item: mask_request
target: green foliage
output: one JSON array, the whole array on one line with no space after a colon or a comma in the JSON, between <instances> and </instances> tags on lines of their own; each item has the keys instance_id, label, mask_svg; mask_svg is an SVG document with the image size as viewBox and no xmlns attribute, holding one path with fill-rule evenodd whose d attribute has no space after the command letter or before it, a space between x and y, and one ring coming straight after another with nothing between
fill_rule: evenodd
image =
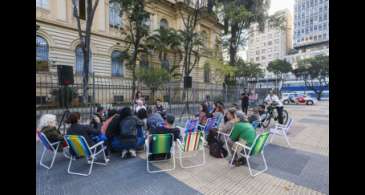
<instances>
[{"instance_id":1,"label":"green foliage","mask_svg":"<svg viewBox=\"0 0 365 195\"><path fill-rule=\"evenodd\" d=\"M263 71L260 67L260 64L254 63L247 63L243 61L245 60L239 59L237 62L237 68L236 77L243 77L246 79L256 79L260 77L263 77Z\"/></svg>"},{"instance_id":2,"label":"green foliage","mask_svg":"<svg viewBox=\"0 0 365 195\"><path fill-rule=\"evenodd\" d=\"M157 51L162 68L163 67L167 70L169 74L171 79L174 78L178 78L182 75L178 73L176 73L176 71L182 59L182 52L180 48L182 42L182 38L179 33L175 30L170 28L170 29L161 28L154 31L156 32L150 36L146 39L146 47L153 50ZM173 53L174 57L173 61L172 66L170 66L171 62L169 62L167 57L169 52ZM164 63L168 63L168 67L164 67Z\"/></svg>"},{"instance_id":3,"label":"green foliage","mask_svg":"<svg viewBox=\"0 0 365 195\"><path fill-rule=\"evenodd\" d=\"M163 86L163 84L167 83L168 79L169 81L169 76L168 72L164 69L159 67L148 67L150 68L140 69L137 72L137 76L140 81L141 81L148 87L152 90L156 90Z\"/></svg>"},{"instance_id":4,"label":"green foliage","mask_svg":"<svg viewBox=\"0 0 365 195\"><path fill-rule=\"evenodd\" d=\"M275 59L277 60L271 61L268 65L267 69L269 72L273 72L276 76L280 75L280 78L282 78L282 74L288 73L292 71L292 65L288 62L285 60Z\"/></svg>"},{"instance_id":5,"label":"green foliage","mask_svg":"<svg viewBox=\"0 0 365 195\"><path fill-rule=\"evenodd\" d=\"M305 59L298 62L298 68L292 71L295 76L299 78L301 78L305 81L305 85L316 93L318 100L320 100L322 93L326 86L328 86L329 66L329 56L319 55L312 58ZM315 79L319 81L319 87L316 87L314 83Z\"/></svg>"}]
</instances>

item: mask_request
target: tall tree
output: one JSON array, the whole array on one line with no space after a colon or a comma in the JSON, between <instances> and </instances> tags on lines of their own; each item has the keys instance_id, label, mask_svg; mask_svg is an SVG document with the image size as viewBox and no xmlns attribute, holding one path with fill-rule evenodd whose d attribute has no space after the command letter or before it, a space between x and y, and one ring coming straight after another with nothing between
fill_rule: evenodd
<instances>
[{"instance_id":1,"label":"tall tree","mask_svg":"<svg viewBox=\"0 0 365 195\"><path fill-rule=\"evenodd\" d=\"M276 77L275 87L276 89L278 88L277 84L278 80L281 81L283 80L283 75L292 71L292 65L288 62L285 60L275 59L277 60L271 61L268 65L267 70L274 73Z\"/></svg>"},{"instance_id":2,"label":"tall tree","mask_svg":"<svg viewBox=\"0 0 365 195\"><path fill-rule=\"evenodd\" d=\"M169 73L164 69L160 67L149 67L147 68L138 70L136 76L137 74L138 79L142 81L151 91L151 98L149 99L151 104L153 104L155 97L155 93L159 88L163 87L166 82L169 78Z\"/></svg>"},{"instance_id":3,"label":"tall tree","mask_svg":"<svg viewBox=\"0 0 365 195\"><path fill-rule=\"evenodd\" d=\"M83 79L83 103L87 103L89 99L88 96L89 71L90 59L90 47L91 33L94 16L99 2L99 0L95 0L95 3L91 0L72 0L73 8L73 14L76 19L77 24L77 28L80 41L80 46L82 50L83 54L83 75L82 73ZM83 29L81 25L81 19L85 19L85 28ZM86 5L86 10L85 8Z\"/></svg>"},{"instance_id":4,"label":"tall tree","mask_svg":"<svg viewBox=\"0 0 365 195\"><path fill-rule=\"evenodd\" d=\"M121 14L125 14L127 21L127 25L121 29L121 33L125 36L128 43L127 50L130 55L127 65L127 68L132 71L132 100L136 90L136 84L137 78L136 71L137 65L137 61L139 54L145 51L145 45L143 45L144 41L147 37L149 33L149 26L145 22L149 20L150 14L145 10L145 6L146 0L115 0L112 2L117 2L121 4L121 8L122 10Z\"/></svg>"},{"instance_id":5,"label":"tall tree","mask_svg":"<svg viewBox=\"0 0 365 195\"><path fill-rule=\"evenodd\" d=\"M169 28L161 28L154 31L156 32L147 38L146 43L147 47L158 53L158 57L160 61L161 67L167 70L169 74L171 79L181 76L180 74L175 71L179 68L179 65L182 59L182 52L180 48L182 40L182 37L178 34L176 30ZM173 54L173 61L169 60L168 55Z\"/></svg>"},{"instance_id":6,"label":"tall tree","mask_svg":"<svg viewBox=\"0 0 365 195\"><path fill-rule=\"evenodd\" d=\"M263 76L263 71L260 67L260 64L247 62L244 62L244 60L240 59L239 58L236 64L237 66L236 65L237 70L235 76L238 77L242 77L246 86L248 83L248 81L253 81L255 84L257 81L257 79Z\"/></svg>"},{"instance_id":7,"label":"tall tree","mask_svg":"<svg viewBox=\"0 0 365 195\"><path fill-rule=\"evenodd\" d=\"M202 37L200 33L196 32L196 28L198 24L206 10L206 0L185 0L181 1L176 0L176 3L179 4L178 11L182 20L183 24L183 29L178 31L182 37L183 43L183 66L184 76L190 76L190 74L194 68L199 62L200 58L200 50L203 45L202 41Z\"/></svg>"},{"instance_id":8,"label":"tall tree","mask_svg":"<svg viewBox=\"0 0 365 195\"><path fill-rule=\"evenodd\" d=\"M317 99L320 100L322 95L322 93L327 87L328 89L329 66L329 57L327 56L320 55L312 58L305 59L298 62L298 68L294 70L293 71L296 77L303 79L307 88L314 91L317 96ZM318 81L318 84L316 84L316 81Z\"/></svg>"}]
</instances>

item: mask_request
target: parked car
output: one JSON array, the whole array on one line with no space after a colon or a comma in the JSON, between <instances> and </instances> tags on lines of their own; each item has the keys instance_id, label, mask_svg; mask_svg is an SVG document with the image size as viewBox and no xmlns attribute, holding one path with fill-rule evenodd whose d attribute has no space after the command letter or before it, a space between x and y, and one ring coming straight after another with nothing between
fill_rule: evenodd
<instances>
[{"instance_id":1,"label":"parked car","mask_svg":"<svg viewBox=\"0 0 365 195\"><path fill-rule=\"evenodd\" d=\"M317 101L316 99L309 96L303 94L293 93L283 93L281 100L283 104L287 105L288 104L299 104L314 105Z\"/></svg>"}]
</instances>

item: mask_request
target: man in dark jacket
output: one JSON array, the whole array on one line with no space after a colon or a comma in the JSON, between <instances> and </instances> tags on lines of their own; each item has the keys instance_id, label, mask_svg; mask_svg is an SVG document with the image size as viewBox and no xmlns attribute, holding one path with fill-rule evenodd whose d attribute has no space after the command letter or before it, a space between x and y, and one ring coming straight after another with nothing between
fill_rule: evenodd
<instances>
[{"instance_id":1,"label":"man in dark jacket","mask_svg":"<svg viewBox=\"0 0 365 195\"><path fill-rule=\"evenodd\" d=\"M84 137L90 147L94 145L95 143L93 137L98 136L100 132L96 129L88 125L85 125L79 124L80 117L80 113L76 112L74 112L70 114L68 120L67 118L66 123L72 124L71 125L67 131L67 135L79 135ZM98 129L100 129L100 123L98 123Z\"/></svg>"},{"instance_id":2,"label":"man in dark jacket","mask_svg":"<svg viewBox=\"0 0 365 195\"><path fill-rule=\"evenodd\" d=\"M249 102L249 95L246 88L244 89L244 93L241 94L241 101L242 111L247 115L248 108Z\"/></svg>"}]
</instances>

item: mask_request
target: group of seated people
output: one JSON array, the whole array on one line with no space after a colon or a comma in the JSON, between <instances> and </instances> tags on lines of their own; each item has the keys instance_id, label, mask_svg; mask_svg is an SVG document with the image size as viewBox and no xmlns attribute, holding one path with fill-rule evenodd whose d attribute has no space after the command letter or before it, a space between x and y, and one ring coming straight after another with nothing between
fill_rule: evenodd
<instances>
[{"instance_id":1,"label":"group of seated people","mask_svg":"<svg viewBox=\"0 0 365 195\"><path fill-rule=\"evenodd\" d=\"M119 110L111 109L106 111L100 106L89 124L80 124L80 113L76 112L70 113L66 121L69 125L66 132L67 135L78 135L83 136L90 147L102 140L104 141L108 158L113 151L121 153L121 158L132 157L136 157L136 151L143 150L145 141L148 134L159 134L170 133L174 135L174 140L181 139L181 133L180 129L174 126L175 118L172 114L167 114L159 99L157 101L154 109L144 106L143 102L136 100L137 105L132 109L127 106ZM223 143L225 138L219 132L229 135L226 140L229 146L228 150L232 151L235 141L243 141L250 146L253 142L256 136L256 130L251 124L252 120L256 120L255 115L259 115L259 109L255 109L253 115L248 117L234 106L229 108L225 112L225 108L222 102L215 102L211 112L208 111L208 107L204 102L200 106L199 113L196 115L201 126L205 126L208 118L216 117L216 124L214 128L209 129L208 134ZM63 151L61 146L67 146L61 133L57 128L56 116L51 114L46 114L41 117L38 130L44 133L50 142L62 141L59 151ZM165 158L169 158L171 154L164 154L160 155L152 155L150 160ZM243 159L236 159L234 164L238 165Z\"/></svg>"},{"instance_id":2,"label":"group of seated people","mask_svg":"<svg viewBox=\"0 0 365 195\"><path fill-rule=\"evenodd\" d=\"M253 113L248 116L237 107L239 106L234 104L225 111L224 104L218 101L214 103L212 112L207 112L207 104L201 104L198 116L199 118L199 123L202 125L206 124L207 118L215 117L217 122L215 126L208 130L208 137L207 135L208 146L212 141L214 139L223 144L227 139L228 148L224 148L230 151L231 154L233 154L232 148L236 145L233 144L236 142L240 142L249 146L252 145L256 137L256 125L252 125L256 122L260 121L261 116L265 110L265 106L260 106L253 109ZM245 164L246 162L244 158L238 158L235 155L234 160L234 165L239 166Z\"/></svg>"}]
</instances>

